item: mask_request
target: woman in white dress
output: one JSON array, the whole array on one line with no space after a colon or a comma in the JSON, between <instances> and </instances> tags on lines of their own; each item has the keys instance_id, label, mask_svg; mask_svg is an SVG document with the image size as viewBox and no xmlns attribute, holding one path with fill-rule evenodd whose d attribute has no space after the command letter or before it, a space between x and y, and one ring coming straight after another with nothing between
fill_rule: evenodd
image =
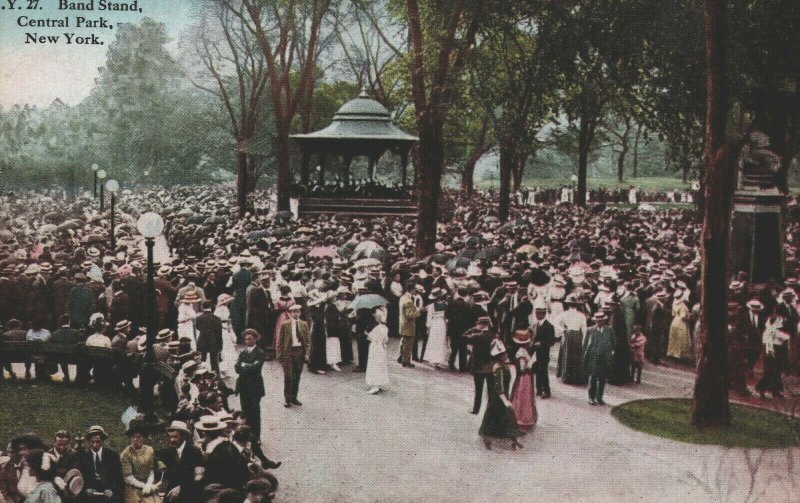
<instances>
[{"instance_id":1,"label":"woman in white dress","mask_svg":"<svg viewBox=\"0 0 800 503\"><path fill-rule=\"evenodd\" d=\"M429 334L426 350L427 359L435 368L446 368L448 364L447 323L446 316L447 304L444 298L445 291L439 288L434 288L431 293L431 300L433 301L427 308L427 319L426 324L428 328Z\"/></svg>"},{"instance_id":2,"label":"woman in white dress","mask_svg":"<svg viewBox=\"0 0 800 503\"><path fill-rule=\"evenodd\" d=\"M367 393L375 394L383 390L381 387L389 384L389 379L386 347L388 342L388 328L386 323L388 312L385 306L381 306L376 308L373 312L377 325L366 335L370 343L366 372L366 383L370 388Z\"/></svg>"},{"instance_id":3,"label":"woman in white dress","mask_svg":"<svg viewBox=\"0 0 800 503\"><path fill-rule=\"evenodd\" d=\"M218 296L217 304L214 313L222 322L222 349L220 355L220 361L219 365L221 374L223 379L227 380L232 378L236 375L234 367L238 357L238 352L236 349L236 337L231 325L230 316L228 305L234 298L230 295L224 293Z\"/></svg>"},{"instance_id":4,"label":"woman in white dress","mask_svg":"<svg viewBox=\"0 0 800 503\"><path fill-rule=\"evenodd\" d=\"M195 304L200 301L199 295L193 291L189 291L184 296L178 309L178 320L177 334L179 339L184 338L189 338L192 351L196 351L196 337L194 323L199 314L195 309Z\"/></svg>"}]
</instances>

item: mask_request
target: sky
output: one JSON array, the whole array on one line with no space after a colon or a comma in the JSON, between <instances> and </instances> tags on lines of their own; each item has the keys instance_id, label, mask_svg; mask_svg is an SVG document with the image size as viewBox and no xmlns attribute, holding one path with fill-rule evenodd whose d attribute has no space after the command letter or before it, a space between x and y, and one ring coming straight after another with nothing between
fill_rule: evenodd
<instances>
[{"instance_id":1,"label":"sky","mask_svg":"<svg viewBox=\"0 0 800 503\"><path fill-rule=\"evenodd\" d=\"M28 10L29 3L37 0L0 0L0 106L6 108L15 104L48 105L57 98L73 106L89 95L100 67L104 66L108 45L115 39L116 29L101 28L95 29L75 28L75 18L81 16L90 19L105 18L111 26L124 22L137 22L146 16L165 24L168 34L172 40L170 46L174 49L181 33L192 21L196 6L196 0L136 0L142 12L117 12L99 9L101 0L94 0L94 11L72 11L59 9L60 0L39 0L37 10ZM19 27L20 16L26 16L30 19L62 19L69 16L70 28ZM65 43L64 32L80 36L96 33L105 45L78 45ZM26 44L26 33L36 33L40 36L60 36L59 42L54 44ZM104 0L116 4L130 4L134 0ZM14 9L10 9L10 2L15 2Z\"/></svg>"}]
</instances>

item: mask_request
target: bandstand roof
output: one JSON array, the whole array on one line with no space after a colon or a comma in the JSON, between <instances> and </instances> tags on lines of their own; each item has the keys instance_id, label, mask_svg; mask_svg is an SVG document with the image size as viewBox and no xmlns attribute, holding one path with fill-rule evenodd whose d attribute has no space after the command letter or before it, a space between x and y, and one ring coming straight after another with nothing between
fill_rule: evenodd
<instances>
[{"instance_id":1,"label":"bandstand roof","mask_svg":"<svg viewBox=\"0 0 800 503\"><path fill-rule=\"evenodd\" d=\"M420 138L409 134L393 124L388 109L375 100L362 95L344 104L336 113L330 125L320 130L306 134L297 134L290 136L303 146L315 150L370 150L379 145L384 149L393 147L408 148Z\"/></svg>"}]
</instances>

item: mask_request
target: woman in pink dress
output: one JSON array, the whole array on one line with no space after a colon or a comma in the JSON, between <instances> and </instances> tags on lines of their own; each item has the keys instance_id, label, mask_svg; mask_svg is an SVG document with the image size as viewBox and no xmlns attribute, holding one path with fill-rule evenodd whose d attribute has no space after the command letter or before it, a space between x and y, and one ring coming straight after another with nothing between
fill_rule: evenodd
<instances>
[{"instance_id":1,"label":"woman in pink dress","mask_svg":"<svg viewBox=\"0 0 800 503\"><path fill-rule=\"evenodd\" d=\"M274 306L277 313L277 318L274 331L274 345L276 352L278 343L279 335L282 324L291 317L288 309L295 304L295 300L290 296L291 290L288 285L281 285L280 288L281 295L275 303Z\"/></svg>"},{"instance_id":2,"label":"woman in pink dress","mask_svg":"<svg viewBox=\"0 0 800 503\"><path fill-rule=\"evenodd\" d=\"M514 333L513 342L519 346L515 355L517 369L516 378L511 395L511 400L516 415L518 427L524 430L531 430L537 422L537 414L535 396L535 390L533 378L533 354L531 346L531 335L530 330L519 330Z\"/></svg>"}]
</instances>

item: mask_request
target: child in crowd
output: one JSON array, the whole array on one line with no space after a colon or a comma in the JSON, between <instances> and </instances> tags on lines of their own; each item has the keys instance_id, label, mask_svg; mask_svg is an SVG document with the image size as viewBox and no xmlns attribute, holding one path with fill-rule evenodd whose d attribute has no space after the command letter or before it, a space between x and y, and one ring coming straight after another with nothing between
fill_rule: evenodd
<instances>
[{"instance_id":1,"label":"child in crowd","mask_svg":"<svg viewBox=\"0 0 800 503\"><path fill-rule=\"evenodd\" d=\"M629 342L632 355L631 364L631 377L634 378L636 383L641 383L641 377L642 369L645 357L645 348L647 340L646 336L643 334L641 325L634 325L634 330Z\"/></svg>"}]
</instances>

